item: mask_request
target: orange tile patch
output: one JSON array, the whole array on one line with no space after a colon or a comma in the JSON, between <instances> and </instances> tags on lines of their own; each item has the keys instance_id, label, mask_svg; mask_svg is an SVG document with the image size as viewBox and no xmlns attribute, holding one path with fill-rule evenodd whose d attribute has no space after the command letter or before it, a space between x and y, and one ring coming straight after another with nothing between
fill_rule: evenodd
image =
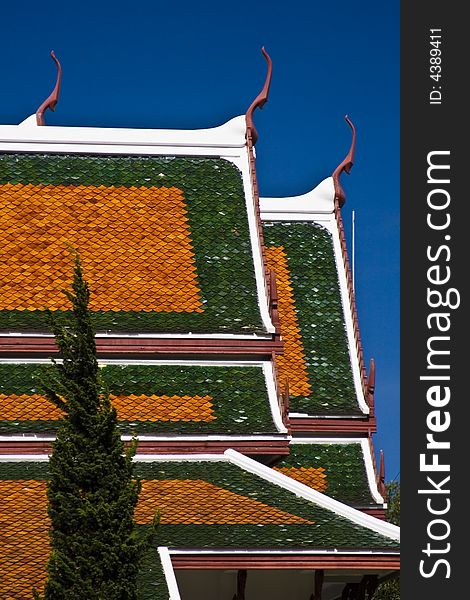
<instances>
[{"instance_id":1,"label":"orange tile patch","mask_svg":"<svg viewBox=\"0 0 470 600\"><path fill-rule=\"evenodd\" d=\"M79 249L85 274L92 291L90 306L93 311L114 311L203 312L202 303L183 192L175 187L127 187L2 184L0 190L0 309L13 310L69 310L69 300L59 291L70 286L72 271L72 262L68 245Z\"/></svg>"},{"instance_id":2,"label":"orange tile patch","mask_svg":"<svg viewBox=\"0 0 470 600\"><path fill-rule=\"evenodd\" d=\"M256 500L243 496L202 480L143 480L142 485L142 490L135 513L136 522L140 524L147 524L151 522L157 510L161 510L161 524L168 524L281 524L304 524L312 522L270 506Z\"/></svg>"},{"instance_id":3,"label":"orange tile patch","mask_svg":"<svg viewBox=\"0 0 470 600\"><path fill-rule=\"evenodd\" d=\"M178 396L136 395L132 394L126 396L122 395L118 396L110 395L112 403L117 411L119 420L126 421L135 421L210 422L217 418L213 413L212 396ZM61 418L62 412L58 409L44 396L38 394L28 395L8 395L0 394L1 415L0 419L16 421L41 420L57 420Z\"/></svg>"},{"instance_id":4,"label":"orange tile patch","mask_svg":"<svg viewBox=\"0 0 470 600\"><path fill-rule=\"evenodd\" d=\"M295 480L312 488L320 492L324 492L327 488L327 476L323 467L316 468L312 467L284 467L278 468L274 467L274 469L290 477Z\"/></svg>"},{"instance_id":5,"label":"orange tile patch","mask_svg":"<svg viewBox=\"0 0 470 600\"><path fill-rule=\"evenodd\" d=\"M290 278L287 256L284 247L280 247L266 247L266 256L268 268L275 271L279 298L279 316L281 333L284 343L284 353L276 358L281 386L287 377L289 380L289 385L291 396L307 396L313 392L309 380L300 330Z\"/></svg>"},{"instance_id":6,"label":"orange tile patch","mask_svg":"<svg viewBox=\"0 0 470 600\"><path fill-rule=\"evenodd\" d=\"M31 480L18 480L14 481L0 481L0 598L7 600L20 600L32 598L32 591L35 586L41 592L46 579L45 566L47 562L49 553L49 540L48 536L49 520L47 514L46 482Z\"/></svg>"},{"instance_id":7,"label":"orange tile patch","mask_svg":"<svg viewBox=\"0 0 470 600\"><path fill-rule=\"evenodd\" d=\"M217 419L213 412L212 396L158 396L154 395L148 396L143 395L115 396L111 395L111 400L117 411L119 419L127 421L134 420L146 421L199 422L209 422Z\"/></svg>"}]
</instances>

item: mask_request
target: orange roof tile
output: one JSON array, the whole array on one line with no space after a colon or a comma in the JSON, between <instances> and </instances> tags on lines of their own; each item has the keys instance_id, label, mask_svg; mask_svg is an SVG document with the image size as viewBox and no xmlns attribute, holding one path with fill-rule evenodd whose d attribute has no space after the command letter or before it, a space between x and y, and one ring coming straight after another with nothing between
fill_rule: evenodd
<instances>
[{"instance_id":1,"label":"orange roof tile","mask_svg":"<svg viewBox=\"0 0 470 600\"><path fill-rule=\"evenodd\" d=\"M117 396L110 394L112 405L116 408L120 421L149 421L153 422L160 421L209 422L217 419L213 412L212 396L205 396L175 395L171 396L161 395L121 395ZM2 419L16 421L27 420L59 420L63 413L53 405L46 397L39 394L28 395L0 394L0 401L2 405Z\"/></svg>"},{"instance_id":2,"label":"orange roof tile","mask_svg":"<svg viewBox=\"0 0 470 600\"><path fill-rule=\"evenodd\" d=\"M0 514L0 564L1 568L0 587L0 598L7 600L12 599L16 600L31 599L34 586L41 591L46 579L44 567L47 561L49 552L49 539L48 535L49 521L47 514L46 482L33 480L20 480L10 481L0 482L1 509Z\"/></svg>"},{"instance_id":3,"label":"orange roof tile","mask_svg":"<svg viewBox=\"0 0 470 600\"><path fill-rule=\"evenodd\" d=\"M324 492L327 488L327 476L323 467L316 468L312 467L274 467L274 470L278 471L301 483L306 485L320 492Z\"/></svg>"},{"instance_id":4,"label":"orange roof tile","mask_svg":"<svg viewBox=\"0 0 470 600\"><path fill-rule=\"evenodd\" d=\"M85 274L92 290L90 305L92 310L125 311L203 312L202 303L183 192L176 187L73 186L6 183L0 186L0 197L4 206L0 214L0 261L9 265L0 275L0 310L68 310L70 301L60 292L70 284L71 260L68 245L79 250Z\"/></svg>"},{"instance_id":5,"label":"orange roof tile","mask_svg":"<svg viewBox=\"0 0 470 600\"><path fill-rule=\"evenodd\" d=\"M279 316L281 333L284 343L284 353L276 358L281 383L289 377L289 388L292 395L297 396L306 396L312 393L312 389L309 380L303 345L295 305L295 301L291 284L287 256L282 246L266 248L266 257L268 268L274 270L279 294Z\"/></svg>"},{"instance_id":6,"label":"orange roof tile","mask_svg":"<svg viewBox=\"0 0 470 600\"><path fill-rule=\"evenodd\" d=\"M135 515L137 523L146 524L151 522L157 509L161 509L161 520L162 524L275 524L303 524L311 522L258 501L238 494L202 480L190 480L147 480L142 482L142 489Z\"/></svg>"}]
</instances>

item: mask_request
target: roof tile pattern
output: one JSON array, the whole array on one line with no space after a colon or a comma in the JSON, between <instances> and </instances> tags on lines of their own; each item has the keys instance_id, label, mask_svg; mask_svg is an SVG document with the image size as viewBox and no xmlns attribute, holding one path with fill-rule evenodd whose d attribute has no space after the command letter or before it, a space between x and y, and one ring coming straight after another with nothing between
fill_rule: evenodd
<instances>
[{"instance_id":1,"label":"roof tile pattern","mask_svg":"<svg viewBox=\"0 0 470 600\"><path fill-rule=\"evenodd\" d=\"M182 524L205 525L224 524L229 525L252 524L260 525L269 524L301 524L309 521L242 495L205 481L195 479L143 480L141 493L135 515L136 522L140 524L150 524L155 516L155 506L161 511L161 524Z\"/></svg>"},{"instance_id":2,"label":"roof tile pattern","mask_svg":"<svg viewBox=\"0 0 470 600\"><path fill-rule=\"evenodd\" d=\"M135 514L139 522L149 522L158 509L163 508L157 543L177 548L229 548L265 550L274 547L278 549L304 548L313 549L397 549L396 543L293 494L278 486L225 462L136 462L136 474L144 480L144 488ZM28 582L43 582L45 565L47 558L47 534L48 520L45 502L45 481L48 476L46 462L0 463L0 504L5 522L8 528L0 551L12 557L0 561L0 581L8 581L7 593L19 600L30 598L31 589ZM156 564L155 552L150 552L142 573L140 594L141 598L149 597L162 571ZM42 554L39 560L38 548Z\"/></svg>"},{"instance_id":3,"label":"roof tile pattern","mask_svg":"<svg viewBox=\"0 0 470 600\"><path fill-rule=\"evenodd\" d=\"M270 407L265 378L261 367L174 365L106 365L99 371L109 388L112 402L117 410L120 421L120 428L123 433L199 433L203 434L218 433L251 434L277 432ZM5 434L26 433L52 433L57 429L60 412L40 393L41 381L47 365L25 364L0 364L0 432Z\"/></svg>"},{"instance_id":4,"label":"roof tile pattern","mask_svg":"<svg viewBox=\"0 0 470 600\"><path fill-rule=\"evenodd\" d=\"M342 502L358 507L377 506L371 494L365 464L365 459L361 445L354 443L291 443L290 448L290 453L277 464L275 468L287 475L321 492L325 491L331 497ZM321 474L309 477L312 472L321 472Z\"/></svg>"},{"instance_id":5,"label":"roof tile pattern","mask_svg":"<svg viewBox=\"0 0 470 600\"><path fill-rule=\"evenodd\" d=\"M305 467L274 467L275 470L280 472L303 484L308 486L320 492L325 492L328 487L324 468Z\"/></svg>"},{"instance_id":6,"label":"roof tile pattern","mask_svg":"<svg viewBox=\"0 0 470 600\"><path fill-rule=\"evenodd\" d=\"M320 225L310 222L264 222L264 238L268 256L279 256L282 249L283 263L271 259L271 264L281 285L279 305L284 288L291 308L289 313L280 311L280 326L292 337L294 330L292 312L295 312L300 331L302 351L306 355L302 362L306 365L311 392L300 392L297 387L290 391L290 411L323 416L341 416L361 414L354 387L351 362L347 340L344 315L331 234ZM283 373L295 382L299 379L296 371L292 371L288 353L283 368ZM301 342L297 339L297 349Z\"/></svg>"},{"instance_id":7,"label":"roof tile pattern","mask_svg":"<svg viewBox=\"0 0 470 600\"><path fill-rule=\"evenodd\" d=\"M288 377L290 393L295 396L307 396L313 392L309 380L303 345L296 312L292 286L291 285L286 253L283 247L271 247L266 248L266 257L268 268L273 270L276 274L276 282L278 290L279 302L278 306L281 332L284 343L284 353L276 358L281 385Z\"/></svg>"},{"instance_id":8,"label":"roof tile pattern","mask_svg":"<svg viewBox=\"0 0 470 600\"><path fill-rule=\"evenodd\" d=\"M141 420L150 422L165 421L177 422L181 421L186 422L208 422L216 419L213 413L213 406L211 396L176 396L138 395L132 394L125 396L117 396L110 394L112 405L117 409L118 419L125 421ZM28 395L24 394L18 396L13 394L8 396L0 394L0 403L2 407L2 419L16 421L40 420L47 421L53 421L61 418L62 412L51 403L46 397L39 394Z\"/></svg>"},{"instance_id":9,"label":"roof tile pattern","mask_svg":"<svg viewBox=\"0 0 470 600\"><path fill-rule=\"evenodd\" d=\"M45 573L44 566L47 562L49 542L48 534L49 522L46 510L47 505L46 494L46 482L34 480L17 480L13 481L1 481L0 488L0 598L5 599L32 599L32 591L35 586L40 592L45 582Z\"/></svg>"},{"instance_id":10,"label":"roof tile pattern","mask_svg":"<svg viewBox=\"0 0 470 600\"><path fill-rule=\"evenodd\" d=\"M4 184L0 186L0 192L5 208L0 213L0 253L3 261L9 265L8 269L0 270L0 310L68 310L70 301L60 291L69 285L71 265L69 246L79 249L85 275L93 290L90 302L90 310L118 311L123 309L131 311L203 312L202 304L183 193L180 189L162 187L84 186Z\"/></svg>"},{"instance_id":11,"label":"roof tile pattern","mask_svg":"<svg viewBox=\"0 0 470 600\"><path fill-rule=\"evenodd\" d=\"M0 281L0 329L47 329L44 308L67 312L67 304L59 290L69 285L72 267L67 245L75 246L79 250L91 291L91 304L97 329L111 331L196 332L264 332L258 301L247 210L241 174L233 164L221 159L207 158L33 154L1 154L0 161L0 272L9 275Z\"/></svg>"}]
</instances>

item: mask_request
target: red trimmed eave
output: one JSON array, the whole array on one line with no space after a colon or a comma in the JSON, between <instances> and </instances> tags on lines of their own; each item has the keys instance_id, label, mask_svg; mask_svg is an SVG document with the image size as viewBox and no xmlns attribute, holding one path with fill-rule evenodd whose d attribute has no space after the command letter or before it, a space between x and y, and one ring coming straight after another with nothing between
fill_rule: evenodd
<instances>
[{"instance_id":1,"label":"red trimmed eave","mask_svg":"<svg viewBox=\"0 0 470 600\"><path fill-rule=\"evenodd\" d=\"M214 441L210 440L188 441L138 441L137 452L141 454L223 454L228 447L246 455L266 455L279 457L289 455L289 443L288 439L270 440L257 440L255 435L251 440L236 440ZM15 455L50 454L52 450L52 443L49 441L39 440L11 441L0 441L0 455Z\"/></svg>"},{"instance_id":2,"label":"red trimmed eave","mask_svg":"<svg viewBox=\"0 0 470 600\"><path fill-rule=\"evenodd\" d=\"M258 338L236 339L149 338L122 338L116 337L96 338L97 353L102 357L120 355L124 357L136 355L140 357L166 357L170 355L217 355L223 354L225 359L231 356L262 357L271 358L273 352L277 354L283 352L283 344L278 334L273 334L271 338L266 339ZM59 353L53 336L9 336L0 338L0 355L6 355L10 357L25 356L53 356Z\"/></svg>"},{"instance_id":3,"label":"red trimmed eave","mask_svg":"<svg viewBox=\"0 0 470 600\"><path fill-rule=\"evenodd\" d=\"M351 434L370 435L376 432L376 416L366 416L358 418L332 418L308 417L294 417L290 414L290 421L291 429L294 434L309 433L313 433L336 434L340 435Z\"/></svg>"},{"instance_id":4,"label":"red trimmed eave","mask_svg":"<svg viewBox=\"0 0 470 600\"><path fill-rule=\"evenodd\" d=\"M390 570L396 571L400 569L400 558L398 554L356 554L342 555L338 553L330 554L305 554L301 553L283 554L256 553L244 554L206 554L196 553L174 554L170 551L172 563L175 569L327 569Z\"/></svg>"}]
</instances>

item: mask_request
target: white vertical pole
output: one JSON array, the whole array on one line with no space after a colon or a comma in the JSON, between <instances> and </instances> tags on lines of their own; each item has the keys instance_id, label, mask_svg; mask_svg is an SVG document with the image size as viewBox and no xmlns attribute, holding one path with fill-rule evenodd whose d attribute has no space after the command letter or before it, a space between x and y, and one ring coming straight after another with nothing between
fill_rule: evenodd
<instances>
[{"instance_id":1,"label":"white vertical pole","mask_svg":"<svg viewBox=\"0 0 470 600\"><path fill-rule=\"evenodd\" d=\"M353 290L355 290L355 212L356 211L352 210L352 282Z\"/></svg>"}]
</instances>

